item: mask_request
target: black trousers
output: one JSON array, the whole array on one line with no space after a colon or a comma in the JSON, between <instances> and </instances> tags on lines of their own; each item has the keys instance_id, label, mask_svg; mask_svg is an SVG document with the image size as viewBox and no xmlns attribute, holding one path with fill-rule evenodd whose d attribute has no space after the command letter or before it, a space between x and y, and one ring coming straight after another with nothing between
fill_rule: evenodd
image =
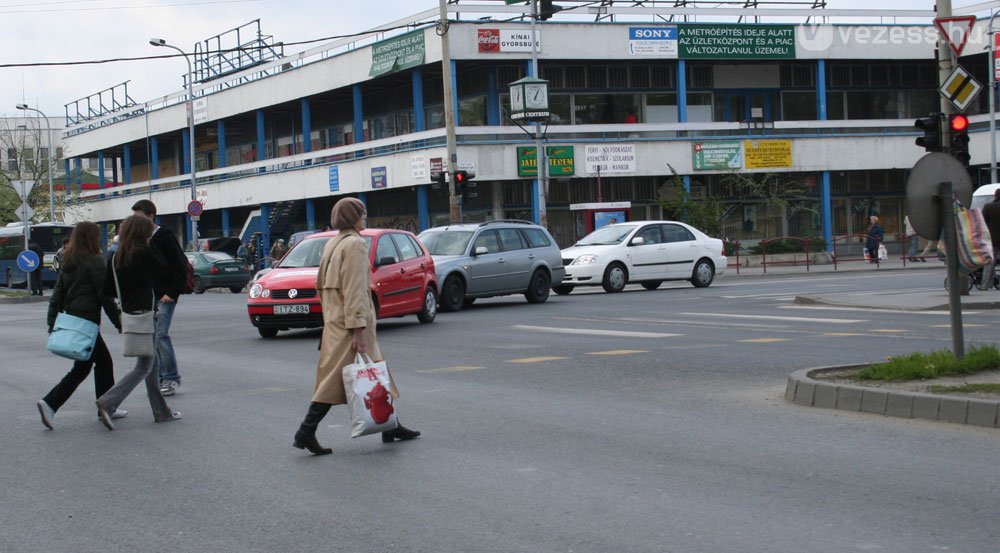
<instances>
[{"instance_id":1,"label":"black trousers","mask_svg":"<svg viewBox=\"0 0 1000 553\"><path fill-rule=\"evenodd\" d=\"M90 359L85 361L76 361L70 371L43 399L56 412L69 398L87 376L93 366L96 398L99 398L114 386L113 363L111 355L101 335L98 334L94 350Z\"/></svg>"},{"instance_id":2,"label":"black trousers","mask_svg":"<svg viewBox=\"0 0 1000 553\"><path fill-rule=\"evenodd\" d=\"M30 291L32 295L42 295L43 286L42 281L42 269L38 269L29 273L28 272L29 278Z\"/></svg>"}]
</instances>

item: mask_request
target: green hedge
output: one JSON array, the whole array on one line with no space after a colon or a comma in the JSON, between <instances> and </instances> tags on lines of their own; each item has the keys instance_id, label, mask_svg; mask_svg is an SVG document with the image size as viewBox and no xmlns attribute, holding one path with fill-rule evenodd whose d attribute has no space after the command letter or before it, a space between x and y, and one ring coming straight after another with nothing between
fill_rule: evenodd
<instances>
[{"instance_id":1,"label":"green hedge","mask_svg":"<svg viewBox=\"0 0 1000 553\"><path fill-rule=\"evenodd\" d=\"M806 244L804 241L789 239L781 239L767 242L767 254L793 253L804 252ZM808 237L809 241L809 252L818 252L826 250L826 241L818 237ZM761 255L763 252L763 246L759 243L748 248L751 255Z\"/></svg>"}]
</instances>

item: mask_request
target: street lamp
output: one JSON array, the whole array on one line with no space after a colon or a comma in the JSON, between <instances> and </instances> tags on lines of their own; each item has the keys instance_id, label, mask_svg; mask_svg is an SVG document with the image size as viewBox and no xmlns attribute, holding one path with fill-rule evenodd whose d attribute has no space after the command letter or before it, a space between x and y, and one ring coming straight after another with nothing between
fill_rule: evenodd
<instances>
[{"instance_id":1,"label":"street lamp","mask_svg":"<svg viewBox=\"0 0 1000 553\"><path fill-rule=\"evenodd\" d=\"M192 202L197 200L196 183L196 176L194 118L194 107L193 102L194 98L192 65L188 54L181 49L168 43L164 39L154 38L149 40L149 44L156 47L166 47L177 51L184 57L188 67L188 72L187 85L188 89L187 110L189 137L190 181L190 193ZM191 219L192 237L196 251L199 245L198 222L196 218L192 215Z\"/></svg>"},{"instance_id":2,"label":"street lamp","mask_svg":"<svg viewBox=\"0 0 1000 553\"><path fill-rule=\"evenodd\" d=\"M48 117L39 109L29 107L28 104L16 104L16 109L24 111L31 111L36 112L46 119L48 149L47 164L47 169L49 189L49 218L50 222L55 222L54 203L54 191L52 169L52 163L54 152L52 145L51 124Z\"/></svg>"}]
</instances>

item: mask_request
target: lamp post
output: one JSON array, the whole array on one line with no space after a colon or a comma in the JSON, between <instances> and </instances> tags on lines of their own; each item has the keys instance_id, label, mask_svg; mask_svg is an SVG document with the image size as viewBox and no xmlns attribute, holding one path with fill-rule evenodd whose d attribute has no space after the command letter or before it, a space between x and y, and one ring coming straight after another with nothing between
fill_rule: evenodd
<instances>
[{"instance_id":1,"label":"lamp post","mask_svg":"<svg viewBox=\"0 0 1000 553\"><path fill-rule=\"evenodd\" d=\"M36 112L46 119L48 149L47 164L48 183L49 187L49 218L50 222L55 222L54 203L54 191L52 169L52 162L54 154L52 146L51 124L49 118L39 109L30 107L26 104L17 104L16 107L19 110Z\"/></svg>"},{"instance_id":2,"label":"lamp post","mask_svg":"<svg viewBox=\"0 0 1000 553\"><path fill-rule=\"evenodd\" d=\"M187 63L188 69L187 88L188 86L187 110L189 139L190 179L190 196L192 201L197 200L196 184L194 116L194 107L193 102L194 98L192 65L188 54L181 49L168 43L163 39L154 38L149 41L150 45L157 47L166 47L178 51L184 58ZM191 218L192 238L196 251L199 247L198 221L193 215Z\"/></svg>"}]
</instances>

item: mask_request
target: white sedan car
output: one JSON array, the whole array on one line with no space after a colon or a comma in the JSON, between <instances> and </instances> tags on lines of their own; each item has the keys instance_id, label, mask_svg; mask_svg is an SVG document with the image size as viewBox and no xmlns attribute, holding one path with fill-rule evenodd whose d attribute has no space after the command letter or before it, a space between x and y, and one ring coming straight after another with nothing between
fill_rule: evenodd
<instances>
[{"instance_id":1,"label":"white sedan car","mask_svg":"<svg viewBox=\"0 0 1000 553\"><path fill-rule=\"evenodd\" d=\"M600 285L608 292L621 292L627 283L641 283L644 288L654 290L665 280L689 280L695 287L707 287L713 282L715 275L724 273L727 263L722 241L708 236L688 224L671 221L636 221L605 226L589 234L571 247L562 250L563 263L566 269L566 275L561 284L552 289L558 294L568 294L577 286Z\"/></svg>"}]
</instances>

